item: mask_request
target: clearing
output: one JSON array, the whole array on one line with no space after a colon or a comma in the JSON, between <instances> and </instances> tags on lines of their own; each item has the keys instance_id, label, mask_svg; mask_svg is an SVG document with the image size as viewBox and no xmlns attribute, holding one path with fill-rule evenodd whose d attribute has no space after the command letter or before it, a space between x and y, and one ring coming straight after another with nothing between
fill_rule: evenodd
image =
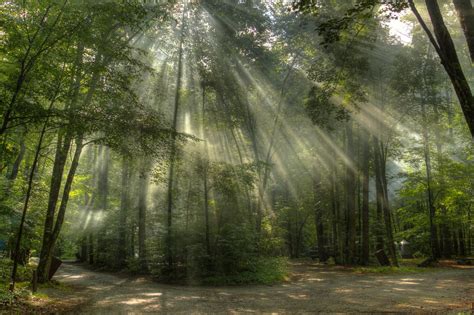
<instances>
[{"instance_id":1,"label":"clearing","mask_svg":"<svg viewBox=\"0 0 474 315\"><path fill-rule=\"evenodd\" d=\"M204 313L240 313L245 312L274 313L345 312L428 312L467 311L472 310L474 299L474 267L468 267L463 269L445 268L438 268L419 273L361 274L344 268L302 263L292 263L291 281L271 286L215 287L193 287L159 284L142 277L129 277L92 271L80 265L67 263L62 266L54 278L65 286L40 290L52 297L55 305L70 313L107 314L116 314L158 312L177 314Z\"/></svg>"}]
</instances>

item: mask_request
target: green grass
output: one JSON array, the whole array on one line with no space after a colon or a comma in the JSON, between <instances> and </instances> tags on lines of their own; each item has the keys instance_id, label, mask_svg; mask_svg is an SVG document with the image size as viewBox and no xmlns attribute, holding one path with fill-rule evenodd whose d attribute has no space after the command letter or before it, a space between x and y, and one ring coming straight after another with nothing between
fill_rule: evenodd
<instances>
[{"instance_id":1,"label":"green grass","mask_svg":"<svg viewBox=\"0 0 474 315\"><path fill-rule=\"evenodd\" d=\"M258 284L271 285L286 280L288 275L288 269L287 267L288 263L286 258L258 258L247 265L244 270L234 274L228 275L216 275L207 277L201 280L203 285L237 285Z\"/></svg>"},{"instance_id":2,"label":"green grass","mask_svg":"<svg viewBox=\"0 0 474 315\"><path fill-rule=\"evenodd\" d=\"M17 280L15 288L15 292L10 292L9 289L10 277L13 263L10 259L6 258L2 258L0 261L0 305L8 305L21 298L24 298L30 295L29 287L32 277L33 267L28 265L29 266L23 266L19 265L17 272Z\"/></svg>"},{"instance_id":3,"label":"green grass","mask_svg":"<svg viewBox=\"0 0 474 315\"><path fill-rule=\"evenodd\" d=\"M13 263L10 259L6 258L2 258L1 260L0 258L0 282L9 282L10 280L11 272ZM16 278L18 282L31 281L32 277L33 270L33 266L29 265L26 266L18 265L17 273Z\"/></svg>"},{"instance_id":4,"label":"green grass","mask_svg":"<svg viewBox=\"0 0 474 315\"><path fill-rule=\"evenodd\" d=\"M63 283L53 280L46 283L40 284L38 284L38 288L41 289L54 289L60 291L66 292L70 292L74 289L70 287Z\"/></svg>"},{"instance_id":5,"label":"green grass","mask_svg":"<svg viewBox=\"0 0 474 315\"><path fill-rule=\"evenodd\" d=\"M372 273L379 274L386 274L409 273L418 273L427 272L435 270L434 268L421 268L414 266L403 266L403 265L399 267L388 266L384 266L362 267L358 267L354 268L354 272L364 274Z\"/></svg>"}]
</instances>

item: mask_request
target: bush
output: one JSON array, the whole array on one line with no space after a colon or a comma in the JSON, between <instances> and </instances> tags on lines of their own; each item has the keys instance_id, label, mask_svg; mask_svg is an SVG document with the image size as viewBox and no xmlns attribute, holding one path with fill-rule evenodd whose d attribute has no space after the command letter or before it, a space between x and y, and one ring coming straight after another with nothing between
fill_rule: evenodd
<instances>
[{"instance_id":1,"label":"bush","mask_svg":"<svg viewBox=\"0 0 474 315\"><path fill-rule=\"evenodd\" d=\"M2 258L4 259L0 259L0 282L4 283L8 283L10 280L11 272L13 264L13 261L7 258ZM26 266L18 265L17 273L17 277L16 278L17 282L30 281L32 278L33 267L29 265Z\"/></svg>"},{"instance_id":2,"label":"bush","mask_svg":"<svg viewBox=\"0 0 474 315\"><path fill-rule=\"evenodd\" d=\"M219 274L202 279L203 284L212 285L231 285L254 284L265 284L267 285L276 283L282 281L284 281L288 274L287 265L287 258L271 258L257 257L251 259L244 265L242 269L232 274Z\"/></svg>"},{"instance_id":3,"label":"bush","mask_svg":"<svg viewBox=\"0 0 474 315\"><path fill-rule=\"evenodd\" d=\"M19 298L25 296L29 294L26 288L31 280L32 276L33 268L32 266L24 266L18 265L17 274L17 282L16 289L13 293L9 291L9 285L11 273L13 263L9 258L0 259L0 306L5 305L9 305Z\"/></svg>"}]
</instances>

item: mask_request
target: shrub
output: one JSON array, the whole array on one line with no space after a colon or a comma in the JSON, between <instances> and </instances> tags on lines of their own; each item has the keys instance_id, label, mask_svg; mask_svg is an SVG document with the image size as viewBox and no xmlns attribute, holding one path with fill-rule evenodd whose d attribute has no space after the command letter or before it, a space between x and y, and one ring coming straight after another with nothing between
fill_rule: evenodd
<instances>
[{"instance_id":1,"label":"shrub","mask_svg":"<svg viewBox=\"0 0 474 315\"><path fill-rule=\"evenodd\" d=\"M287 259L280 257L276 258L260 257L256 257L251 259L239 270L232 274L218 274L202 279L203 284L212 285L230 285L253 284L265 284L267 285L276 283L282 281L284 281L288 274L287 265Z\"/></svg>"}]
</instances>

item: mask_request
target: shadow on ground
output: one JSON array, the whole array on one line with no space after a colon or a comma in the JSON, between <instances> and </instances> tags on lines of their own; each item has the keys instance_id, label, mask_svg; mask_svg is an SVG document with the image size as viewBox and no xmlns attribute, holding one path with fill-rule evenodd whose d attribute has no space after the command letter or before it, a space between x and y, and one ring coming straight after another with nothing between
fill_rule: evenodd
<instances>
[{"instance_id":1,"label":"shadow on ground","mask_svg":"<svg viewBox=\"0 0 474 315\"><path fill-rule=\"evenodd\" d=\"M105 273L91 271L80 265L67 263L62 266L54 278L72 289L61 292L48 292L64 302L70 301L74 305L72 313L106 314L117 314L159 312L176 314L207 313L285 313L344 312L426 312L469 311L474 300L474 269L444 269L418 273L384 275L372 274L357 274L343 270L311 264L292 264L293 276L291 282L270 286L218 287L188 287L157 284L143 278L127 278Z\"/></svg>"}]
</instances>

